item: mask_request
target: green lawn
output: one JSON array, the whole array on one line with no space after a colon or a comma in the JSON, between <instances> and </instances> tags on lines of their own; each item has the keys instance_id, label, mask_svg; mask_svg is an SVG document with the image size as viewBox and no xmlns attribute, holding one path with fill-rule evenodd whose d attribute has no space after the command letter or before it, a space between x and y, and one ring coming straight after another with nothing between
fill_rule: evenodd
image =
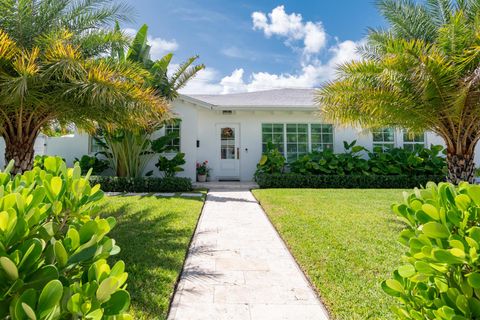
<instances>
[{"instance_id":1,"label":"green lawn","mask_svg":"<svg viewBox=\"0 0 480 320\"><path fill-rule=\"evenodd\" d=\"M126 270L129 274L127 290L131 293L132 303L130 310L135 319L165 319L176 281L181 271L190 240L192 236L203 204L203 199L179 198L163 198L132 196L124 197L118 196L116 197L108 197L104 200L102 211L106 216L114 216L117 220L117 225L111 233L111 237L115 239L122 250L114 259L123 259L126 264Z\"/></svg>"},{"instance_id":2,"label":"green lawn","mask_svg":"<svg viewBox=\"0 0 480 320\"><path fill-rule=\"evenodd\" d=\"M394 319L388 308L395 302L380 289L380 282L389 276L394 269L400 262L404 250L397 241L398 235L403 226L390 210L390 205L394 202L402 201L402 190L353 189L349 190L333 189L314 190L310 189L273 189L271 190L255 190L254 193L297 260L318 290L323 301L334 319Z\"/></svg>"}]
</instances>

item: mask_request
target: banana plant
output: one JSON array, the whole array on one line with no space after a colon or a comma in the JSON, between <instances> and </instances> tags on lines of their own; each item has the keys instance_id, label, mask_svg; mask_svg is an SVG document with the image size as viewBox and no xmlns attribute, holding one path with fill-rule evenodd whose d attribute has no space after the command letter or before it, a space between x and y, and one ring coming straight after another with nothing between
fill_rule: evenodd
<instances>
[{"instance_id":1,"label":"banana plant","mask_svg":"<svg viewBox=\"0 0 480 320\"><path fill-rule=\"evenodd\" d=\"M172 52L155 61L151 60L150 51L151 47L148 43L148 27L145 23L137 32L127 50L117 43L112 46L112 58L125 63L131 63L139 65L150 73L146 82L156 93L160 97L168 101L172 101L179 96L178 90L182 88L201 71L206 67L202 64L194 65L199 56L194 56L181 63L171 76L169 73L169 69L173 56ZM102 128L103 134L103 152L109 160L117 176L126 177L138 177L143 175L146 165L151 159L154 154L150 148L152 133L158 130L167 123L174 120L169 117L165 117L159 121L152 121L148 130L144 129L134 130L127 130L123 128ZM115 28L116 32L122 32L117 21Z\"/></svg>"}]
</instances>

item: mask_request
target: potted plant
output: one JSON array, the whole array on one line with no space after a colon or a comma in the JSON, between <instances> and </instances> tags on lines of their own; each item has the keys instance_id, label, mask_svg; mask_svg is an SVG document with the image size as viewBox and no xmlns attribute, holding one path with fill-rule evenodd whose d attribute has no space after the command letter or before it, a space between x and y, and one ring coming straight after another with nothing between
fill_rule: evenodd
<instances>
[{"instance_id":1,"label":"potted plant","mask_svg":"<svg viewBox=\"0 0 480 320\"><path fill-rule=\"evenodd\" d=\"M196 167L197 175L197 181L200 182L206 182L208 173L209 173L208 161L204 161L203 163L197 163L197 169Z\"/></svg>"}]
</instances>

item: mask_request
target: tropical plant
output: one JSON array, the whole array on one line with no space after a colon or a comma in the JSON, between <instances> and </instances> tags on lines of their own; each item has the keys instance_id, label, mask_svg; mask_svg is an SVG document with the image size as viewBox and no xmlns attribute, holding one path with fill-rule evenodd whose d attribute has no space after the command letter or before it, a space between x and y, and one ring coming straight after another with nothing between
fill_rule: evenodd
<instances>
[{"instance_id":1,"label":"tropical plant","mask_svg":"<svg viewBox=\"0 0 480 320\"><path fill-rule=\"evenodd\" d=\"M40 131L47 131L52 126L65 126L71 123L83 128L91 128L96 124L127 127L147 126L147 120L161 118L167 111L167 105L164 100L155 95L153 90L144 86L148 73L136 65L124 63L120 64L107 58L97 59L98 55L108 49L113 41L121 44L123 37L118 33L107 30L108 23L117 18L123 18L126 8L121 5L110 5L104 0L54 0L20 1L0 0L0 111L0 135L6 140L5 156L7 160L14 159L16 164L12 172L20 172L33 167L33 145Z\"/></svg>"},{"instance_id":2,"label":"tropical plant","mask_svg":"<svg viewBox=\"0 0 480 320\"><path fill-rule=\"evenodd\" d=\"M82 174L85 175L91 168L92 170L92 175L98 175L102 173L110 167L109 162L108 160L104 159L100 159L95 156L83 155L80 159L76 158L75 157L75 162L78 162L80 166Z\"/></svg>"},{"instance_id":3,"label":"tropical plant","mask_svg":"<svg viewBox=\"0 0 480 320\"><path fill-rule=\"evenodd\" d=\"M255 176L262 173L270 173L268 174L277 173L283 173L286 161L286 160L282 153L278 149L270 140L267 144L266 149L257 165L257 170L256 168Z\"/></svg>"},{"instance_id":4,"label":"tropical plant","mask_svg":"<svg viewBox=\"0 0 480 320\"><path fill-rule=\"evenodd\" d=\"M368 161L363 157L363 153L367 151L364 147L356 145L356 139L350 143L344 142L344 153L336 154L330 149L323 150L322 152L312 152L301 157L297 160L289 164L291 172L305 174L310 174L351 175L357 175L368 174L369 168Z\"/></svg>"},{"instance_id":5,"label":"tropical plant","mask_svg":"<svg viewBox=\"0 0 480 320\"><path fill-rule=\"evenodd\" d=\"M164 177L173 177L179 172L185 171L182 167L186 162L184 158L186 154L179 152L172 157L162 156L160 156L158 161L155 165L158 169L162 173Z\"/></svg>"},{"instance_id":6,"label":"tropical plant","mask_svg":"<svg viewBox=\"0 0 480 320\"><path fill-rule=\"evenodd\" d=\"M99 185L91 186L88 180L91 170L83 178L78 163L73 168L67 169L64 161L58 157L47 157L44 161L44 169L37 167L20 175L13 176L9 173L13 167L13 160L0 175L0 319L132 319L126 312L130 303L129 293L125 290L127 277L123 261L117 261L112 268L106 261L107 258L118 253L120 249L108 235L116 223L114 217L100 217L98 202L104 197Z\"/></svg>"},{"instance_id":7,"label":"tropical plant","mask_svg":"<svg viewBox=\"0 0 480 320\"><path fill-rule=\"evenodd\" d=\"M97 134L94 138L101 150L97 153L103 156L109 161L109 165L114 171L116 176L121 177L127 177L136 178L142 176L146 166L153 156L150 146L151 146L150 135L146 134L134 133L133 129L131 130L121 129L117 129L109 132L102 130L97 130Z\"/></svg>"},{"instance_id":8,"label":"tropical plant","mask_svg":"<svg viewBox=\"0 0 480 320\"><path fill-rule=\"evenodd\" d=\"M439 135L444 140L447 152L448 178L451 182L474 181L474 151L480 136L480 79L479 75L480 55L480 39L478 35L480 31L480 2L476 0L428 0L424 2L416 2L408 0L378 0L377 5L382 15L390 25L389 29L370 30L366 43L360 50L363 60L350 62L338 67L338 78L318 91L317 101L325 118L330 120L359 125L366 128L389 126L406 128L414 132L429 130Z\"/></svg>"},{"instance_id":9,"label":"tropical plant","mask_svg":"<svg viewBox=\"0 0 480 320\"><path fill-rule=\"evenodd\" d=\"M168 71L173 54L169 53L157 61L152 61L150 55L150 46L147 41L148 25L143 25L136 34L126 52L120 44L114 44L112 48L112 57L119 61L133 62L139 64L149 73L146 80L148 87L154 90L156 94L170 101L178 97L178 91L201 70L204 69L204 65L193 65L199 56L192 57L180 65L171 77ZM108 127L103 128L103 147L117 175L123 177L137 177L142 175L145 167L153 155L150 149L151 136L154 131L158 130L167 123L176 121L171 119L152 119L148 127L138 128L134 130L126 128L116 128L110 131ZM162 166L167 165L167 157L160 161ZM115 30L120 33L120 26L116 22ZM153 150L158 153L163 152Z\"/></svg>"},{"instance_id":10,"label":"tropical plant","mask_svg":"<svg viewBox=\"0 0 480 320\"><path fill-rule=\"evenodd\" d=\"M404 264L395 271L392 278L382 282L382 288L386 293L398 299L400 305L394 307L394 312L401 319L480 319L480 270L478 261L479 257L480 239L479 215L480 209L480 187L463 182L457 188L449 183L441 183L437 186L433 183L429 183L426 188L405 195L405 203L392 206L396 215L408 225L400 234L400 241L407 249L404 258Z\"/></svg>"}]
</instances>

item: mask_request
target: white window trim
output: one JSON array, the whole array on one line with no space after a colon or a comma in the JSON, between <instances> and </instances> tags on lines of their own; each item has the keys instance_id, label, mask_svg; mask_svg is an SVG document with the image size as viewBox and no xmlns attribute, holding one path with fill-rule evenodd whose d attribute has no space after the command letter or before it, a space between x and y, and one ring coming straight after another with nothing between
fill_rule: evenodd
<instances>
[{"instance_id":1,"label":"white window trim","mask_svg":"<svg viewBox=\"0 0 480 320\"><path fill-rule=\"evenodd\" d=\"M332 150L335 150L335 128L334 124L321 122L262 122L260 125L261 138L262 150L263 148L263 131L262 126L266 124L270 125L274 125L279 124L283 126L283 151L282 153L285 158L288 159L287 154L288 153L287 148L288 141L287 138L287 124L293 124L297 125L302 124L307 124L307 152L310 153L312 152L311 128L311 124L328 125L332 125L332 140L331 144L332 146ZM273 126L272 128L272 135L273 133ZM298 141L297 144L298 146Z\"/></svg>"}]
</instances>

